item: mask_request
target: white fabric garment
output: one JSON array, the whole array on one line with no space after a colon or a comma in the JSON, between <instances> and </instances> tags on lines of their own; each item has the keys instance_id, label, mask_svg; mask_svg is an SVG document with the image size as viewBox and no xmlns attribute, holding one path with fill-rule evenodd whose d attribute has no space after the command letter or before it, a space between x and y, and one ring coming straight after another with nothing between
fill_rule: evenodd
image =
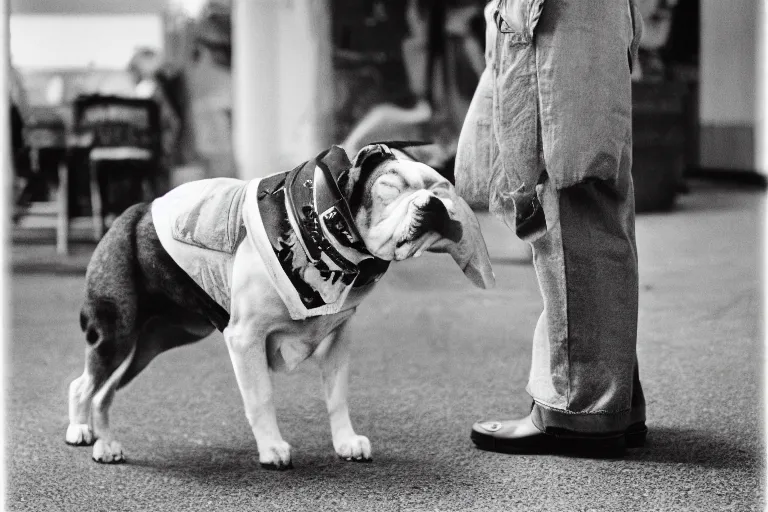
<instances>
[{"instance_id":1,"label":"white fabric garment","mask_svg":"<svg viewBox=\"0 0 768 512\"><path fill-rule=\"evenodd\" d=\"M152 202L152 218L159 239L163 247L178 265L227 312L231 311L231 282L234 257L238 242L238 232L242 222L242 201L248 182L226 177L185 183Z\"/></svg>"},{"instance_id":2,"label":"white fabric garment","mask_svg":"<svg viewBox=\"0 0 768 512\"><path fill-rule=\"evenodd\" d=\"M292 319L300 320L310 317L333 314L343 311L346 298L352 285L346 287L334 302L310 309L305 306L300 296L283 269L263 226L257 195L260 179L246 181L229 178L216 178L183 184L153 202L151 211L155 228L162 246L179 266L225 310L231 313L232 270L236 252L244 236L257 248L271 281L287 308ZM297 245L293 250L303 250Z\"/></svg>"}]
</instances>

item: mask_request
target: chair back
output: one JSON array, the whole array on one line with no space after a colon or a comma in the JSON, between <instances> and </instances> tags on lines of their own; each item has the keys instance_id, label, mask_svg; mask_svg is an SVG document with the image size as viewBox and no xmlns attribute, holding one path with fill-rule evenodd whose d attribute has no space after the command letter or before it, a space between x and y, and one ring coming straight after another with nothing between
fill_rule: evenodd
<instances>
[{"instance_id":1,"label":"chair back","mask_svg":"<svg viewBox=\"0 0 768 512\"><path fill-rule=\"evenodd\" d=\"M158 104L150 99L100 95L79 96L74 102L73 117L73 131L76 137L86 142L82 144L93 148L128 148L147 151L155 158L159 158L161 150L161 130Z\"/></svg>"},{"instance_id":2,"label":"chair back","mask_svg":"<svg viewBox=\"0 0 768 512\"><path fill-rule=\"evenodd\" d=\"M30 108L31 113L26 120L23 130L25 144L33 150L54 149L60 149L66 147L66 126L64 120L55 109L44 107Z\"/></svg>"}]
</instances>

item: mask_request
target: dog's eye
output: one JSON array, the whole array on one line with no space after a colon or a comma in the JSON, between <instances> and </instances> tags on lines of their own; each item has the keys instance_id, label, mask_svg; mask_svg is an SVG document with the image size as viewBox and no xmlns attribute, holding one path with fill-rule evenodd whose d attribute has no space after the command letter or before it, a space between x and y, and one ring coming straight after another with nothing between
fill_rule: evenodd
<instances>
[{"instance_id":1,"label":"dog's eye","mask_svg":"<svg viewBox=\"0 0 768 512\"><path fill-rule=\"evenodd\" d=\"M397 193L400 193L400 188L396 185L392 183L386 182L381 182L381 186L382 185L387 189L388 189Z\"/></svg>"},{"instance_id":2,"label":"dog's eye","mask_svg":"<svg viewBox=\"0 0 768 512\"><path fill-rule=\"evenodd\" d=\"M400 188L394 183L387 181L383 180L379 182L378 193L382 200L386 202L393 200L401 194Z\"/></svg>"},{"instance_id":3,"label":"dog's eye","mask_svg":"<svg viewBox=\"0 0 768 512\"><path fill-rule=\"evenodd\" d=\"M451 186L447 183L438 183L430 188L430 192L437 197L442 198L450 198L450 192Z\"/></svg>"}]
</instances>

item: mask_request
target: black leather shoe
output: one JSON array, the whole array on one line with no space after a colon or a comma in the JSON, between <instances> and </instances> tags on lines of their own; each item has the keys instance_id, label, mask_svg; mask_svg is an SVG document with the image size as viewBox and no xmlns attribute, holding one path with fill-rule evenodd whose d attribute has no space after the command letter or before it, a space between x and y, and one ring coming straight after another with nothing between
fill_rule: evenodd
<instances>
[{"instance_id":1,"label":"black leather shoe","mask_svg":"<svg viewBox=\"0 0 768 512\"><path fill-rule=\"evenodd\" d=\"M522 454L566 454L596 457L619 457L624 455L626 449L639 448L644 446L647 434L647 428L644 422L633 423L624 432L612 433L589 434L554 428L548 428L545 432L533 431L529 428L520 428L529 418L503 422L479 422L474 425L471 434L472 441L479 449L501 453Z\"/></svg>"}]
</instances>

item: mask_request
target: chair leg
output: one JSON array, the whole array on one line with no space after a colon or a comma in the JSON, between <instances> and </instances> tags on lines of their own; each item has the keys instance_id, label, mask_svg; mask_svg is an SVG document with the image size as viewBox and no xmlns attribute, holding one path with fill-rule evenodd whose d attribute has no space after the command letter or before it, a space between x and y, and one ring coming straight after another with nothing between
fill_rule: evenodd
<instances>
[{"instance_id":1,"label":"chair leg","mask_svg":"<svg viewBox=\"0 0 768 512\"><path fill-rule=\"evenodd\" d=\"M63 255L68 254L69 222L68 199L68 168L65 162L60 162L58 171L59 177L59 187L57 197L57 239L56 246L58 254Z\"/></svg>"},{"instance_id":2,"label":"chair leg","mask_svg":"<svg viewBox=\"0 0 768 512\"><path fill-rule=\"evenodd\" d=\"M15 200L14 207L13 223L18 224L28 212L30 208L32 195L31 188L34 182L34 176L39 175L39 149L32 147L29 154L30 174L29 178L20 178L18 195Z\"/></svg>"},{"instance_id":3,"label":"chair leg","mask_svg":"<svg viewBox=\"0 0 768 512\"><path fill-rule=\"evenodd\" d=\"M98 164L92 160L89 161L90 175L90 185L91 201L92 215L94 238L97 243L102 238L104 231L104 222L102 208L102 200L98 177Z\"/></svg>"}]
</instances>

